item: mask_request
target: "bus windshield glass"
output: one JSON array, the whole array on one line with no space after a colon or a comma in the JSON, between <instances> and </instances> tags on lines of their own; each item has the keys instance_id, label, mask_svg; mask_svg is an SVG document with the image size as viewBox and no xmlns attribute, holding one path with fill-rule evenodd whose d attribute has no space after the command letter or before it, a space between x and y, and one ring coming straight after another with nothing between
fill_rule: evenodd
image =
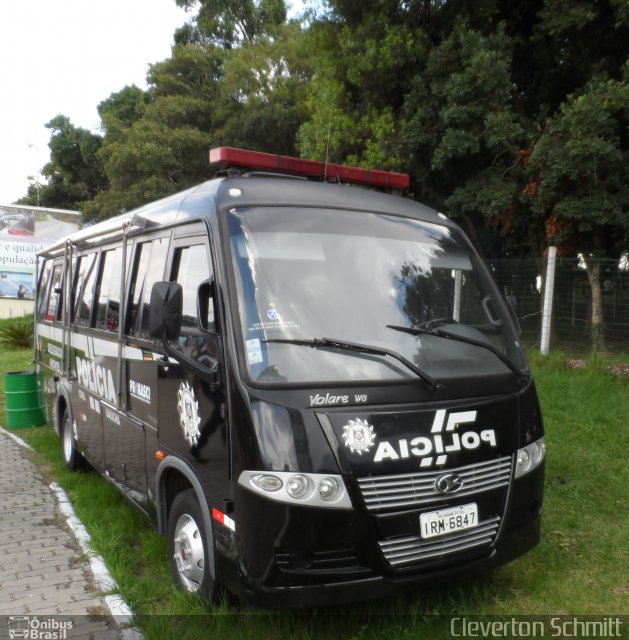
<instances>
[{"instance_id":1,"label":"bus windshield glass","mask_svg":"<svg viewBox=\"0 0 629 640\"><path fill-rule=\"evenodd\" d=\"M394 352L437 380L472 375L499 375L527 367L505 305L483 266L456 231L446 226L392 215L307 208L264 208L233 209L227 213L231 252L245 360L250 378L260 384L291 384L335 382L384 381L407 379L417 375L398 358L318 343L323 338L373 347Z\"/></svg>"}]
</instances>

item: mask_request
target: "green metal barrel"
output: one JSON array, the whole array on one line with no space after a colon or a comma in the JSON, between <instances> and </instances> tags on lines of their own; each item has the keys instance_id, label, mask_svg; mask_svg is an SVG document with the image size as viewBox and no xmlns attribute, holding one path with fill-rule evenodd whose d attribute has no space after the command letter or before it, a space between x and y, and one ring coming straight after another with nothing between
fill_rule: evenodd
<instances>
[{"instance_id":1,"label":"green metal barrel","mask_svg":"<svg viewBox=\"0 0 629 640\"><path fill-rule=\"evenodd\" d=\"M45 414L44 385L43 375L33 371L5 372L5 391L7 426L11 428L24 428L38 426L45 424L46 420Z\"/></svg>"}]
</instances>

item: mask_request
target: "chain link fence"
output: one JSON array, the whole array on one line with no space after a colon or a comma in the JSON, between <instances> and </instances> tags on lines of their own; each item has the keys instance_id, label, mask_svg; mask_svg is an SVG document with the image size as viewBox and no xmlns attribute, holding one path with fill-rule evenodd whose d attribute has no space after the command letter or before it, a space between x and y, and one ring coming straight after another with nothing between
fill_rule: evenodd
<instances>
[{"instance_id":1,"label":"chain link fence","mask_svg":"<svg viewBox=\"0 0 629 640\"><path fill-rule=\"evenodd\" d=\"M592 301L591 290L584 263L578 258L557 258L556 262L551 321L550 348L570 354L581 355L590 352L592 343L591 329ZM517 303L517 314L520 320L523 344L530 348L540 348L547 259L527 259L515 260L492 260L488 265L503 295L515 296ZM605 344L608 351L613 354L625 352L629 353L629 265L624 257L620 260L606 259L600 261Z\"/></svg>"}]
</instances>

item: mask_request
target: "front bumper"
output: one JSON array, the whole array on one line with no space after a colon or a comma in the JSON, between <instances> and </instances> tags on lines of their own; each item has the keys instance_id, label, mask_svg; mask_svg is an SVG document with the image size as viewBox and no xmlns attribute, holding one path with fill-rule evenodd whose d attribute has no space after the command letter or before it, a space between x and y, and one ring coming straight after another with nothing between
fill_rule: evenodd
<instances>
[{"instance_id":1,"label":"front bumper","mask_svg":"<svg viewBox=\"0 0 629 640\"><path fill-rule=\"evenodd\" d=\"M472 573L497 567L516 559L536 546L540 538L540 519L539 515L524 526L504 533L497 547L484 556L453 567L419 574L396 577L381 575L336 582L326 582L316 585L270 586L253 587L243 584L238 594L242 600L254 605L266 608L281 608L298 609L337 605L383 598L410 587L428 584L443 584Z\"/></svg>"},{"instance_id":2,"label":"front bumper","mask_svg":"<svg viewBox=\"0 0 629 640\"><path fill-rule=\"evenodd\" d=\"M498 533L490 545L396 568L387 560L378 541L384 531L377 517L362 508L347 510L329 510L274 503L242 488L237 489L235 518L237 526L230 543L220 535L215 536L219 558L222 550L230 549L231 563L224 554L220 565L231 570L225 572L226 585L245 601L262 606L298 608L331 605L383 597L410 585L449 581L463 574L491 568L510 562L536 546L539 542L544 472L543 465L522 478L512 481ZM396 515L399 521L418 522L415 512ZM353 504L360 505L360 496L353 495Z\"/></svg>"}]
</instances>

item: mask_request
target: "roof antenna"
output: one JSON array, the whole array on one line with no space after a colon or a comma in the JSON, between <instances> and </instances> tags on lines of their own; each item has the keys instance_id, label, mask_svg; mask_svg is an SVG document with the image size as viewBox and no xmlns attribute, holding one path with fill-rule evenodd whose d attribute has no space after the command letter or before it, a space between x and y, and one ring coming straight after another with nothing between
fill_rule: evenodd
<instances>
[{"instance_id":1,"label":"roof antenna","mask_svg":"<svg viewBox=\"0 0 629 640\"><path fill-rule=\"evenodd\" d=\"M330 141L331 125L331 109L329 115L328 127L326 147L325 161L324 172L324 182L327 182L327 170L328 166L329 148Z\"/></svg>"}]
</instances>

